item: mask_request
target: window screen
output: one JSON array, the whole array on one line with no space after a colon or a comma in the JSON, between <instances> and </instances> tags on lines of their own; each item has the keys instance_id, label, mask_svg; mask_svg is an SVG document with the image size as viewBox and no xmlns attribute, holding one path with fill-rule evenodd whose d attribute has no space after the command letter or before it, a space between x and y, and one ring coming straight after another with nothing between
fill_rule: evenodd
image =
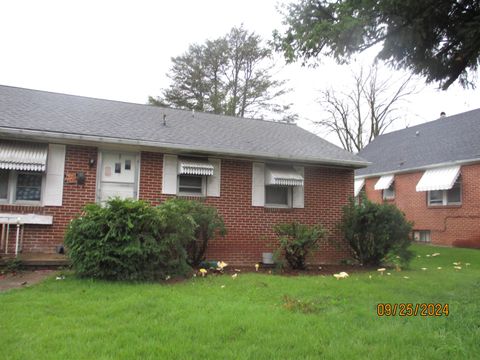
<instances>
[{"instance_id":1,"label":"window screen","mask_svg":"<svg viewBox=\"0 0 480 360\"><path fill-rule=\"evenodd\" d=\"M289 206L289 195L290 187L282 186L265 186L265 203L268 205L274 205Z\"/></svg>"},{"instance_id":2,"label":"window screen","mask_svg":"<svg viewBox=\"0 0 480 360\"><path fill-rule=\"evenodd\" d=\"M394 183L392 183L388 189L384 189L383 192L383 198L386 199L393 199L395 198L395 194Z\"/></svg>"},{"instance_id":3,"label":"window screen","mask_svg":"<svg viewBox=\"0 0 480 360\"><path fill-rule=\"evenodd\" d=\"M179 193L202 194L203 192L203 177L201 176L192 176L180 175L179 178Z\"/></svg>"},{"instance_id":4,"label":"window screen","mask_svg":"<svg viewBox=\"0 0 480 360\"><path fill-rule=\"evenodd\" d=\"M427 243L431 242L431 234L430 230L416 230L418 231L414 231L413 236L414 234L414 241Z\"/></svg>"},{"instance_id":5,"label":"window screen","mask_svg":"<svg viewBox=\"0 0 480 360\"><path fill-rule=\"evenodd\" d=\"M443 191L441 190L437 190L433 191L430 191L429 194L429 204L432 205L440 204L440 206L443 202Z\"/></svg>"},{"instance_id":6,"label":"window screen","mask_svg":"<svg viewBox=\"0 0 480 360\"><path fill-rule=\"evenodd\" d=\"M456 204L461 203L461 186L459 181L457 181L451 189L447 191L447 204Z\"/></svg>"},{"instance_id":7,"label":"window screen","mask_svg":"<svg viewBox=\"0 0 480 360\"><path fill-rule=\"evenodd\" d=\"M16 197L16 200L40 201L41 197L42 173L19 173L17 176Z\"/></svg>"}]
</instances>

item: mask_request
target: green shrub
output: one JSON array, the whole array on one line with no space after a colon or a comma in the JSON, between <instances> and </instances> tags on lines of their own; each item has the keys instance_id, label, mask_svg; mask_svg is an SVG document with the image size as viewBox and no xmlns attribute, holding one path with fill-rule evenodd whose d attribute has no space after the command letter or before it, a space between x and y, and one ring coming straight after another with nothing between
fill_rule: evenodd
<instances>
[{"instance_id":1,"label":"green shrub","mask_svg":"<svg viewBox=\"0 0 480 360\"><path fill-rule=\"evenodd\" d=\"M318 241L326 236L326 232L320 225L312 226L301 224L297 222L278 224L274 226L274 230L279 238L281 250L284 252L286 260L293 269L305 269L305 259L309 251L317 247Z\"/></svg>"},{"instance_id":2,"label":"green shrub","mask_svg":"<svg viewBox=\"0 0 480 360\"><path fill-rule=\"evenodd\" d=\"M168 274L182 274L188 270L185 246L194 236L195 224L191 217L185 216L176 209L176 205L170 203L166 206L157 208L151 206L143 201L121 200L117 198L109 200L104 208L94 203L84 207L84 214L72 221L66 233L65 240L70 258L77 273L81 276L103 279L122 280L150 280L164 277Z\"/></svg>"},{"instance_id":3,"label":"green shrub","mask_svg":"<svg viewBox=\"0 0 480 360\"><path fill-rule=\"evenodd\" d=\"M376 266L387 263L394 259L396 263L408 264L412 256L412 252L407 248L411 245L410 235L412 228L412 224L406 220L404 214L394 205L385 203L377 204L363 198L358 205L352 198L349 205L344 207L341 228L356 260L365 265Z\"/></svg>"},{"instance_id":4,"label":"green shrub","mask_svg":"<svg viewBox=\"0 0 480 360\"><path fill-rule=\"evenodd\" d=\"M213 239L217 236L225 236L226 230L223 219L218 213L216 208L209 206L197 201L181 199L171 199L161 204L160 207L168 212L177 212L177 216L188 216L195 225L193 238L186 242L186 248L188 256L187 260L190 265L195 267L205 260L205 255L209 240Z\"/></svg>"}]
</instances>

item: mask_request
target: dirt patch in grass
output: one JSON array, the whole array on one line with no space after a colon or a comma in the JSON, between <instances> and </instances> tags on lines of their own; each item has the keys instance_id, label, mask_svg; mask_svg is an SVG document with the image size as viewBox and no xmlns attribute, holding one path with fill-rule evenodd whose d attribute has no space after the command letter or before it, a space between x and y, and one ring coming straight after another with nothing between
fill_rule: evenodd
<instances>
[{"instance_id":1,"label":"dirt patch in grass","mask_svg":"<svg viewBox=\"0 0 480 360\"><path fill-rule=\"evenodd\" d=\"M21 271L17 272L0 274L0 292L8 290L15 288L19 288L28 286L33 285L42 281L46 278L55 274L57 270L35 270L31 271Z\"/></svg>"}]
</instances>

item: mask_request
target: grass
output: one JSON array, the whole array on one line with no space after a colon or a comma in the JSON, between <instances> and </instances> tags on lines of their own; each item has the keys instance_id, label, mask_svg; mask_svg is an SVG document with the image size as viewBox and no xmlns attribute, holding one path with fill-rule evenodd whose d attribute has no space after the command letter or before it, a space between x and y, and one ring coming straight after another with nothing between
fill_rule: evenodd
<instances>
[{"instance_id":1,"label":"grass","mask_svg":"<svg viewBox=\"0 0 480 360\"><path fill-rule=\"evenodd\" d=\"M381 276L376 272L353 274L346 280L336 280L331 276L309 276L289 277L255 274L240 274L236 280L229 276L198 278L172 285L111 283L76 279L72 275L61 281L50 279L36 286L0 294L0 359L159 359L163 358L244 359L359 359L477 359L480 345L480 250L440 248L416 245L414 249L417 255L409 270ZM449 317L377 317L376 310L377 303L431 303L449 303L450 311ZM452 262L461 261L462 270L454 270ZM425 257L435 252L441 253L436 257Z\"/></svg>"}]
</instances>

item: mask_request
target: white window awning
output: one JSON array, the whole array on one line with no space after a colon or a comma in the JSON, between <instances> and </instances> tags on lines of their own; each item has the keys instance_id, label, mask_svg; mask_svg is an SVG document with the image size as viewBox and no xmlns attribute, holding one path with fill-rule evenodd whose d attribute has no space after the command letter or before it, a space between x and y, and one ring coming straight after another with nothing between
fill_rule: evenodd
<instances>
[{"instance_id":1,"label":"white window awning","mask_svg":"<svg viewBox=\"0 0 480 360\"><path fill-rule=\"evenodd\" d=\"M380 178L377 182L374 187L375 190L385 190L389 188L392 184L394 180L394 176L393 174L391 175L385 175L381 177Z\"/></svg>"},{"instance_id":2,"label":"white window awning","mask_svg":"<svg viewBox=\"0 0 480 360\"><path fill-rule=\"evenodd\" d=\"M460 174L460 166L452 166L450 167L446 167L426 170L416 187L416 192L427 191L444 190L448 190L452 188Z\"/></svg>"},{"instance_id":3,"label":"white window awning","mask_svg":"<svg viewBox=\"0 0 480 360\"><path fill-rule=\"evenodd\" d=\"M214 167L211 163L207 161L198 160L194 160L188 159L190 160L178 160L178 174L183 175L196 175L209 176L213 175L214 171Z\"/></svg>"},{"instance_id":4,"label":"white window awning","mask_svg":"<svg viewBox=\"0 0 480 360\"><path fill-rule=\"evenodd\" d=\"M354 186L354 195L355 197L359 195L360 192L364 186L365 182L365 179L363 178L359 179L355 179Z\"/></svg>"},{"instance_id":5,"label":"white window awning","mask_svg":"<svg viewBox=\"0 0 480 360\"><path fill-rule=\"evenodd\" d=\"M46 169L48 146L47 144L19 143L10 142L0 142L0 169L31 171L45 171Z\"/></svg>"},{"instance_id":6,"label":"white window awning","mask_svg":"<svg viewBox=\"0 0 480 360\"><path fill-rule=\"evenodd\" d=\"M268 185L293 186L304 186L304 180L303 176L296 171L293 167L283 166L275 166L270 165L266 167L265 176L265 184Z\"/></svg>"}]
</instances>

